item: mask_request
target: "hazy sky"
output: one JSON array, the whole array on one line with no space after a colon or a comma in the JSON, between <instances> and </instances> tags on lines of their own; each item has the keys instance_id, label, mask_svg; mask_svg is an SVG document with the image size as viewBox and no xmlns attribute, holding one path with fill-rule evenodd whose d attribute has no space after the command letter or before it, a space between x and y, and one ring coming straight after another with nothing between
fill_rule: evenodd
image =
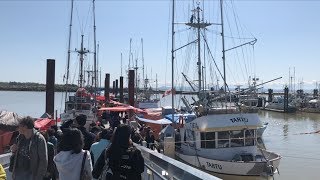
<instances>
[{"instance_id":1,"label":"hazy sky","mask_svg":"<svg viewBox=\"0 0 320 180\"><path fill-rule=\"evenodd\" d=\"M288 84L289 67L295 67L296 75L296 81L303 81L305 86L315 88L315 82L320 80L319 75L320 59L320 26L319 22L320 16L320 1L278 1L240 0L233 3L236 7L237 15L246 31L258 40L254 47L252 70L261 80L265 81L282 76L284 78L275 83L280 84ZM66 0L30 1L3 0L0 3L0 49L1 54L0 59L2 66L0 73L0 81L38 82L45 83L46 59L56 59L56 83L63 83L63 77L66 67L68 37L71 2ZM171 74L170 52L171 48L171 2L167 0L149 1L117 0L96 0L96 9L97 40L99 44L99 64L103 73L111 73L111 81L119 77L121 73L120 66L120 53L123 53L123 76L125 76L125 69L128 65L129 53L129 42L132 37L132 53L134 59L138 58L141 64L141 37L144 42L144 56L146 69L148 76L154 79L157 74L160 85L169 85ZM73 25L72 49L79 48L81 32L92 35L85 37L85 46L93 52L92 22L91 17L90 1L75 1ZM185 0L177 2L177 13L187 21L189 20L188 13L183 14L181 10L188 10L189 7ZM77 68L77 56L73 52L70 71L72 82L76 83L74 74ZM234 84L246 82L244 78L237 80L237 76L242 77L238 71L228 80ZM92 60L92 55L88 55L88 59ZM238 65L230 63L229 67ZM211 0L212 4L218 2ZM214 9L208 10L213 13ZM221 63L221 59L216 62Z\"/></svg>"}]
</instances>

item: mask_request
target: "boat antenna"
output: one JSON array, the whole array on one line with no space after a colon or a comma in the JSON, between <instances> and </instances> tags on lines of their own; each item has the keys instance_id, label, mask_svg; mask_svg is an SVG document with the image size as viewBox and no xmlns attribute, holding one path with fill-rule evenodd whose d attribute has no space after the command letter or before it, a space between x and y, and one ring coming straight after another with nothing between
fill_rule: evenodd
<instances>
[{"instance_id":1,"label":"boat antenna","mask_svg":"<svg viewBox=\"0 0 320 180\"><path fill-rule=\"evenodd\" d=\"M97 52L96 35L96 29L95 12L95 0L92 0L93 6L93 22L94 38L94 107L98 106L97 105L96 100L97 82Z\"/></svg>"},{"instance_id":2,"label":"boat antenna","mask_svg":"<svg viewBox=\"0 0 320 180\"><path fill-rule=\"evenodd\" d=\"M67 63L66 81L66 84L65 89L66 87L65 101L67 101L68 87L67 89L68 85L69 75L70 62L71 46L71 37L72 27L73 11L74 0L71 0L71 8L70 17L69 32L68 47Z\"/></svg>"}]
</instances>

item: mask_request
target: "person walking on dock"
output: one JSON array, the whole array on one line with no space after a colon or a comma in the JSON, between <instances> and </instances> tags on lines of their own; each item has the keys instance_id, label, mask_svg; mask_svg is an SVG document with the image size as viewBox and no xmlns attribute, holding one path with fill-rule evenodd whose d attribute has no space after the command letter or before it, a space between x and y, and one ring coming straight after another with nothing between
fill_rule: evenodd
<instances>
[{"instance_id":1,"label":"person walking on dock","mask_svg":"<svg viewBox=\"0 0 320 180\"><path fill-rule=\"evenodd\" d=\"M78 115L74 121L74 126L78 128L81 132L83 136L84 140L84 145L83 149L85 150L89 150L91 146L94 142L95 138L95 135L92 133L91 133L84 127L86 123L87 118L86 115L80 114L82 115Z\"/></svg>"},{"instance_id":2,"label":"person walking on dock","mask_svg":"<svg viewBox=\"0 0 320 180\"><path fill-rule=\"evenodd\" d=\"M45 175L47 171L48 160L47 145L46 141L42 134L34 129L34 119L28 116L20 119L18 128L19 134L17 139L17 143L11 146L12 156L10 162L10 169L12 173L13 180L42 180Z\"/></svg>"},{"instance_id":3,"label":"person walking on dock","mask_svg":"<svg viewBox=\"0 0 320 180\"><path fill-rule=\"evenodd\" d=\"M99 142L97 142L91 145L90 152L92 158L93 164L94 166L95 164L95 163L101 154L103 150L107 148L110 144L111 143L110 141L113 133L111 129L103 129L99 134L100 138Z\"/></svg>"},{"instance_id":4,"label":"person walking on dock","mask_svg":"<svg viewBox=\"0 0 320 180\"><path fill-rule=\"evenodd\" d=\"M100 176L105 176L113 180L122 180L126 179L135 180L141 180L141 175L144 171L144 160L141 154L140 150L133 146L130 138L131 130L130 126L126 124L121 124L115 131L114 136L113 134L112 142L109 148L105 149L101 154L96 163L93 171L92 172L93 177L98 179L99 178L106 179Z\"/></svg>"},{"instance_id":5,"label":"person walking on dock","mask_svg":"<svg viewBox=\"0 0 320 180\"><path fill-rule=\"evenodd\" d=\"M54 161L56 165L59 175L59 180L79 180L81 176L81 180L91 180L92 178L91 171L92 173L92 163L89 151L83 150L83 136L80 130L73 128L69 129L65 129L60 142L58 144L58 154L54 157Z\"/></svg>"}]
</instances>

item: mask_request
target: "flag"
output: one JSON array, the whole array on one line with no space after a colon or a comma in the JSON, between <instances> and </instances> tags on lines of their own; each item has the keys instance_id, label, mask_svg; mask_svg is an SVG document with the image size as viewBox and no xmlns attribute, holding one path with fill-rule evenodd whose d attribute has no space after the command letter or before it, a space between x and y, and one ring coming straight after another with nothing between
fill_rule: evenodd
<instances>
[{"instance_id":1,"label":"flag","mask_svg":"<svg viewBox=\"0 0 320 180\"><path fill-rule=\"evenodd\" d=\"M176 92L175 89L168 89L170 90L166 90L162 96L163 97L164 97L168 95L173 94L173 96Z\"/></svg>"}]
</instances>

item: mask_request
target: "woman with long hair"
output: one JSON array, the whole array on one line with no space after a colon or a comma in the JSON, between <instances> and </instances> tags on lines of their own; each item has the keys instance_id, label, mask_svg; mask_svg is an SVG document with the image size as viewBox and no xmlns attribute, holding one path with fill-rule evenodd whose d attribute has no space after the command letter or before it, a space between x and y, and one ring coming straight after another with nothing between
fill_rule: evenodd
<instances>
[{"instance_id":1,"label":"woman with long hair","mask_svg":"<svg viewBox=\"0 0 320 180\"><path fill-rule=\"evenodd\" d=\"M54 161L56 165L57 169L59 173L59 180L76 180L85 179L87 180L92 179L92 163L90 155L88 151L83 150L84 143L83 142L83 136L80 130L73 128L65 129L62 136L61 140L58 144L58 154L54 157Z\"/></svg>"},{"instance_id":2,"label":"woman with long hair","mask_svg":"<svg viewBox=\"0 0 320 180\"><path fill-rule=\"evenodd\" d=\"M94 178L99 178L103 171L107 171L109 174L107 175L110 179L115 180L120 180L124 179L129 180L141 180L141 174L144 170L144 160L141 154L140 150L133 146L130 138L131 130L130 126L125 124L121 124L118 128L116 128L115 132L112 138L112 142L109 148L103 151L97 161L95 165L94 169L92 173ZM107 162L108 168L103 168Z\"/></svg>"}]
</instances>

